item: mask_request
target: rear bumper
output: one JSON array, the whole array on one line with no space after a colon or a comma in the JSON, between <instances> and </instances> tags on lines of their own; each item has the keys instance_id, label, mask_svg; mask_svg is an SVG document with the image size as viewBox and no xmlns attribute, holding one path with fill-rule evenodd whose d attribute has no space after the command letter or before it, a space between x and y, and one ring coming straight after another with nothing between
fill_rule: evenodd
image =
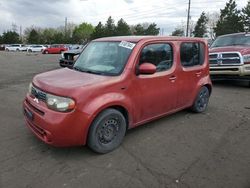
<instances>
[{"instance_id":1,"label":"rear bumper","mask_svg":"<svg viewBox=\"0 0 250 188\"><path fill-rule=\"evenodd\" d=\"M39 101L38 105L31 97L27 95L23 103L23 107L24 117L26 124L31 131L41 140L46 143L54 146L58 146L63 147L70 146L85 145L86 143L88 129L90 120L90 115L80 112L76 110L69 113L62 113L53 111L47 108L45 104Z\"/></svg>"}]
</instances>

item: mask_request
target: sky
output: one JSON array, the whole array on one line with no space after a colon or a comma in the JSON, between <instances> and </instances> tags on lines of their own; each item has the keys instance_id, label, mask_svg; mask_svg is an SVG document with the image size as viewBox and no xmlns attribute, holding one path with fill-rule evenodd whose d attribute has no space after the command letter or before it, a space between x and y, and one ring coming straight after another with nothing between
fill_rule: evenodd
<instances>
[{"instance_id":1,"label":"sky","mask_svg":"<svg viewBox=\"0 0 250 188\"><path fill-rule=\"evenodd\" d=\"M161 34L168 35L177 27L185 23L187 18L188 0L42 0L38 1L30 0L0 0L0 34L7 30L11 30L13 24L17 25L18 31L20 33L20 26L22 27L22 31L31 26L44 28L47 27L52 27L56 28L65 24L65 18L67 17L68 22L72 22L78 24L85 22L91 23L95 26L100 21L104 24L110 15L116 22L122 17L128 24L133 25L146 22L155 22L161 29ZM190 14L192 22L196 22L202 12L203 11L212 13L214 12L218 12L225 7L225 5L228 0L191 0L191 5ZM236 0L239 9L243 8L247 4L247 0Z\"/></svg>"}]
</instances>

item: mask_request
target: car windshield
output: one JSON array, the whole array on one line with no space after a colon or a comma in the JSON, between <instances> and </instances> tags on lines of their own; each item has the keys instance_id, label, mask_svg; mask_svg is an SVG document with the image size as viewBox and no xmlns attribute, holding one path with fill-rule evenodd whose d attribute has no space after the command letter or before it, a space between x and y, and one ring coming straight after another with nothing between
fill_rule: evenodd
<instances>
[{"instance_id":1,"label":"car windshield","mask_svg":"<svg viewBox=\"0 0 250 188\"><path fill-rule=\"evenodd\" d=\"M211 46L211 48L217 47L232 46L239 46L237 45L244 46L250 46L250 34L241 34L239 35L231 35L218 37L213 43Z\"/></svg>"},{"instance_id":2,"label":"car windshield","mask_svg":"<svg viewBox=\"0 0 250 188\"><path fill-rule=\"evenodd\" d=\"M80 56L77 60L74 66L74 69L79 71L91 73L95 74L110 75L120 75L123 70L135 44L133 43L127 42L121 41L123 42L91 42L83 51Z\"/></svg>"}]
</instances>

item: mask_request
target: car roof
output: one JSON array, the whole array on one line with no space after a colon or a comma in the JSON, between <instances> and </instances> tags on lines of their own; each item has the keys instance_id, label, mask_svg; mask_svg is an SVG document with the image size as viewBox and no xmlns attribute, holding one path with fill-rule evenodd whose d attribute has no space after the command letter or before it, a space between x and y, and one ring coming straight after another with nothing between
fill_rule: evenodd
<instances>
[{"instance_id":1,"label":"car roof","mask_svg":"<svg viewBox=\"0 0 250 188\"><path fill-rule=\"evenodd\" d=\"M136 43L142 40L158 40L175 41L195 41L193 40L201 41L205 41L205 39L201 38L182 37L169 36L118 36L114 37L106 37L93 40L94 41L125 41L134 42Z\"/></svg>"}]
</instances>

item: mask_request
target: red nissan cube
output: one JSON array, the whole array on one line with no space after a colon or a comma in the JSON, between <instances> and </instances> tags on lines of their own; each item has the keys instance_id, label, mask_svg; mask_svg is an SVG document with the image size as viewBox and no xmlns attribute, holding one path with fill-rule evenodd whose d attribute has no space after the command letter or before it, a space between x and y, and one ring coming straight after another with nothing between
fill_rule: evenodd
<instances>
[{"instance_id":1,"label":"red nissan cube","mask_svg":"<svg viewBox=\"0 0 250 188\"><path fill-rule=\"evenodd\" d=\"M206 110L211 92L212 86L209 74L209 64L207 43L204 39L194 38L166 37L153 36L127 37L113 37L97 39L89 43L77 60L72 69L65 68L43 73L34 77L23 104L24 115L27 126L40 139L46 143L56 146L65 146L88 145L94 152L105 153L112 151L120 145L127 130L164 116L190 107L195 112L202 112Z\"/></svg>"}]
</instances>

